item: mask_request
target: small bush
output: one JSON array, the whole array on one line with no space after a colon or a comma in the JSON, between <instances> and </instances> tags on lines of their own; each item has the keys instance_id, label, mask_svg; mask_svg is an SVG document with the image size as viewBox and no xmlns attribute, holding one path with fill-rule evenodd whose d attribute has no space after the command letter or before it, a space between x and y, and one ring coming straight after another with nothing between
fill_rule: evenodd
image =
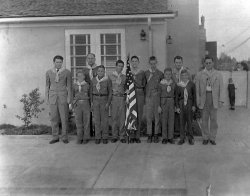
<instances>
[{"instance_id":1,"label":"small bush","mask_svg":"<svg viewBox=\"0 0 250 196\"><path fill-rule=\"evenodd\" d=\"M1 124L0 126L0 130L3 129L11 129L16 127L16 126L9 124Z\"/></svg>"},{"instance_id":2,"label":"small bush","mask_svg":"<svg viewBox=\"0 0 250 196\"><path fill-rule=\"evenodd\" d=\"M24 126L11 128L5 129L4 133L2 134L5 135L41 135L46 134L44 135L51 134L52 132L52 130L50 126L44 125L32 125L27 128Z\"/></svg>"},{"instance_id":3,"label":"small bush","mask_svg":"<svg viewBox=\"0 0 250 196\"><path fill-rule=\"evenodd\" d=\"M24 94L23 93L22 98L20 101L23 105L23 117L16 115L16 117L24 122L24 127L27 128L28 128L32 121L32 118L38 118L38 114L43 110L44 110L44 108L40 108L41 104L45 103L44 102L44 100L40 100L40 96L39 89L37 88L33 90L28 94L30 95Z\"/></svg>"}]
</instances>

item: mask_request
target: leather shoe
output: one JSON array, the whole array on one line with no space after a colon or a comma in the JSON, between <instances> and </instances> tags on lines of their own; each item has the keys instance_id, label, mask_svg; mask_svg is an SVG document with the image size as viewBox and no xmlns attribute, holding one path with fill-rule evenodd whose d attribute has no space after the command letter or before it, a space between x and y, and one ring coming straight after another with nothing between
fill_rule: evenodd
<instances>
[{"instance_id":1,"label":"leather shoe","mask_svg":"<svg viewBox=\"0 0 250 196\"><path fill-rule=\"evenodd\" d=\"M203 140L203 145L207 145L208 144L208 140Z\"/></svg>"},{"instance_id":2,"label":"leather shoe","mask_svg":"<svg viewBox=\"0 0 250 196\"><path fill-rule=\"evenodd\" d=\"M210 140L210 142L212 145L216 145L216 142L214 140Z\"/></svg>"},{"instance_id":3,"label":"leather shoe","mask_svg":"<svg viewBox=\"0 0 250 196\"><path fill-rule=\"evenodd\" d=\"M115 143L119 140L117 139L113 139L112 138L111 143Z\"/></svg>"},{"instance_id":4,"label":"leather shoe","mask_svg":"<svg viewBox=\"0 0 250 196\"><path fill-rule=\"evenodd\" d=\"M107 139L103 139L103 144L108 144L108 140Z\"/></svg>"},{"instance_id":5,"label":"leather shoe","mask_svg":"<svg viewBox=\"0 0 250 196\"><path fill-rule=\"evenodd\" d=\"M121 139L120 142L122 143L126 143L126 140L125 139Z\"/></svg>"},{"instance_id":6,"label":"leather shoe","mask_svg":"<svg viewBox=\"0 0 250 196\"><path fill-rule=\"evenodd\" d=\"M148 136L147 143L152 143L152 136Z\"/></svg>"},{"instance_id":7,"label":"leather shoe","mask_svg":"<svg viewBox=\"0 0 250 196\"><path fill-rule=\"evenodd\" d=\"M178 145L181 145L185 143L185 142L182 138L178 143Z\"/></svg>"},{"instance_id":8,"label":"leather shoe","mask_svg":"<svg viewBox=\"0 0 250 196\"><path fill-rule=\"evenodd\" d=\"M82 144L82 140L77 139L76 144Z\"/></svg>"},{"instance_id":9,"label":"leather shoe","mask_svg":"<svg viewBox=\"0 0 250 196\"><path fill-rule=\"evenodd\" d=\"M168 142L171 144L175 144L175 141L173 139L169 139Z\"/></svg>"},{"instance_id":10,"label":"leather shoe","mask_svg":"<svg viewBox=\"0 0 250 196\"><path fill-rule=\"evenodd\" d=\"M163 139L162 142L162 144L167 144L168 140L167 139Z\"/></svg>"},{"instance_id":11,"label":"leather shoe","mask_svg":"<svg viewBox=\"0 0 250 196\"><path fill-rule=\"evenodd\" d=\"M136 138L135 141L137 143L141 143L141 140L138 138Z\"/></svg>"},{"instance_id":12,"label":"leather shoe","mask_svg":"<svg viewBox=\"0 0 250 196\"><path fill-rule=\"evenodd\" d=\"M59 139L52 139L49 143L49 144L53 144L59 142Z\"/></svg>"},{"instance_id":13,"label":"leather shoe","mask_svg":"<svg viewBox=\"0 0 250 196\"><path fill-rule=\"evenodd\" d=\"M96 139L95 142L95 144L100 144L101 140L100 139Z\"/></svg>"},{"instance_id":14,"label":"leather shoe","mask_svg":"<svg viewBox=\"0 0 250 196\"><path fill-rule=\"evenodd\" d=\"M158 135L155 135L154 138L154 143L158 143L159 142Z\"/></svg>"},{"instance_id":15,"label":"leather shoe","mask_svg":"<svg viewBox=\"0 0 250 196\"><path fill-rule=\"evenodd\" d=\"M63 143L67 144L68 143L69 143L68 139L63 139L63 141L62 139Z\"/></svg>"},{"instance_id":16,"label":"leather shoe","mask_svg":"<svg viewBox=\"0 0 250 196\"><path fill-rule=\"evenodd\" d=\"M190 145L194 145L194 140L190 138L189 140L188 140Z\"/></svg>"},{"instance_id":17,"label":"leather shoe","mask_svg":"<svg viewBox=\"0 0 250 196\"><path fill-rule=\"evenodd\" d=\"M89 140L85 139L81 142L84 144L87 144Z\"/></svg>"}]
</instances>

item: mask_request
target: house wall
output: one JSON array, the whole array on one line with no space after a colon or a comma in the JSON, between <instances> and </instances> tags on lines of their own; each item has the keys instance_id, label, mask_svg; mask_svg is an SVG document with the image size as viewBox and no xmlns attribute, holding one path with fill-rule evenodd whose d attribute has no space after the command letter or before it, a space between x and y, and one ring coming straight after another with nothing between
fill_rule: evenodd
<instances>
[{"instance_id":1,"label":"house wall","mask_svg":"<svg viewBox=\"0 0 250 196\"><path fill-rule=\"evenodd\" d=\"M141 28L147 30L148 27L146 21L145 21L140 24L133 23L131 24L127 23L114 25L107 24L93 25L72 23L72 24L49 25L43 24L38 25L34 24L13 25L13 27L0 26L0 50L3 51L0 55L0 102L0 124L4 123L8 123L16 125L20 125L23 123L14 116L17 115L22 115L22 105L19 101L24 93L28 93L32 90L38 87L40 90L41 96L44 100L45 84L45 72L53 66L52 60L55 55L59 54L65 57L65 30L70 29L85 29L116 28L125 28L126 50L126 54L137 55L140 57L141 65L142 69L147 69L149 53L148 46L149 46L148 37L146 41L140 41L140 36ZM153 24L152 27L154 43L153 41L154 56L155 54L158 58L159 64L159 69L163 70L165 67L165 42L161 41L166 38L162 32L164 29L163 25L157 24ZM49 124L48 106L44 104L45 111L41 112L38 119L34 119L34 123L45 124ZM3 104L8 107L4 109ZM70 64L65 66L69 68Z\"/></svg>"},{"instance_id":2,"label":"house wall","mask_svg":"<svg viewBox=\"0 0 250 196\"><path fill-rule=\"evenodd\" d=\"M168 65L173 67L173 60L176 55L181 55L184 59L184 65L190 68L192 73L196 73L199 68L201 63L201 59L199 51L199 0L169 0L168 5L170 10L178 10L178 16L172 20L168 20L167 28L168 30L168 35L171 35L173 42L172 44L168 44Z\"/></svg>"}]
</instances>

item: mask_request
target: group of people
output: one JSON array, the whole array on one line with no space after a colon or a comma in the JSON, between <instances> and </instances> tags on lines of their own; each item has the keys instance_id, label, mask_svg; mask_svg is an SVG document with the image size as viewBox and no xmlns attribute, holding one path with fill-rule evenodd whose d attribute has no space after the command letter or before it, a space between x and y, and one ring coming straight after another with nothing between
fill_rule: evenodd
<instances>
[{"instance_id":1,"label":"group of people","mask_svg":"<svg viewBox=\"0 0 250 196\"><path fill-rule=\"evenodd\" d=\"M159 143L158 133L162 132L162 143L165 144L169 143L174 144L174 130L180 131L180 138L177 144L182 145L187 140L190 145L194 145L194 140L192 128L193 113L197 110L201 110L202 116L202 129L203 145L210 143L216 145L215 139L218 127L217 120L217 109L223 104L222 97L222 90L223 84L222 75L213 68L214 63L212 57L206 56L204 62L205 68L196 75L194 81L192 81L188 68L183 66L183 58L177 55L174 59L175 68L173 70L168 67L162 72L157 68L158 62L155 56L149 57L149 69L145 71L140 67L140 61L138 56L132 56L130 59L130 66L135 88L137 115L137 130L130 135L130 143L141 143L140 136L144 112L146 114L147 136L147 142ZM111 142L114 143L119 140L123 143L127 142L125 126L126 98L128 91L126 83L126 75L122 72L124 68L124 62L117 59L115 71L108 76L104 65L97 66L95 62L95 54L89 53L86 60L87 64L84 68L76 73L76 80L73 81L70 71L63 66L63 57L58 55L53 58L54 67L46 72L46 100L50 107L50 116L53 137L49 144L59 142L59 122L61 122L62 128L62 141L68 144L68 135L67 137L68 126L69 108L73 109L75 113L75 119L77 130L77 144L87 144L91 138L90 135L90 123L93 117L95 136L95 144L108 143L109 111L111 111L112 125L112 135Z\"/></svg>"}]
</instances>

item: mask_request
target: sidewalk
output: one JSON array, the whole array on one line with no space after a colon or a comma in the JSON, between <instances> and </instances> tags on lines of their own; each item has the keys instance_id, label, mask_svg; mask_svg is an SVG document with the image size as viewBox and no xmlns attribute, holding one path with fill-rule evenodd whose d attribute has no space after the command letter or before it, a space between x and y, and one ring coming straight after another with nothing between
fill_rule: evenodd
<instances>
[{"instance_id":1,"label":"sidewalk","mask_svg":"<svg viewBox=\"0 0 250 196\"><path fill-rule=\"evenodd\" d=\"M69 144L57 143L53 145L48 144L51 137L46 135L40 136L0 136L0 195L80 195L103 196L134 196L159 195L170 196L175 195L206 196L206 187L211 183L211 195L216 196L250 196L250 110L243 108L236 108L236 111L231 111L226 108L222 108L218 113L219 123L219 128L216 146L209 145L203 146L201 140L196 140L195 145L191 146L186 143L181 146L176 145L148 144L144 141L140 144L122 144L120 143L103 145L105 144L96 145L93 141L86 145L75 145L76 138L71 136Z\"/></svg>"}]
</instances>

